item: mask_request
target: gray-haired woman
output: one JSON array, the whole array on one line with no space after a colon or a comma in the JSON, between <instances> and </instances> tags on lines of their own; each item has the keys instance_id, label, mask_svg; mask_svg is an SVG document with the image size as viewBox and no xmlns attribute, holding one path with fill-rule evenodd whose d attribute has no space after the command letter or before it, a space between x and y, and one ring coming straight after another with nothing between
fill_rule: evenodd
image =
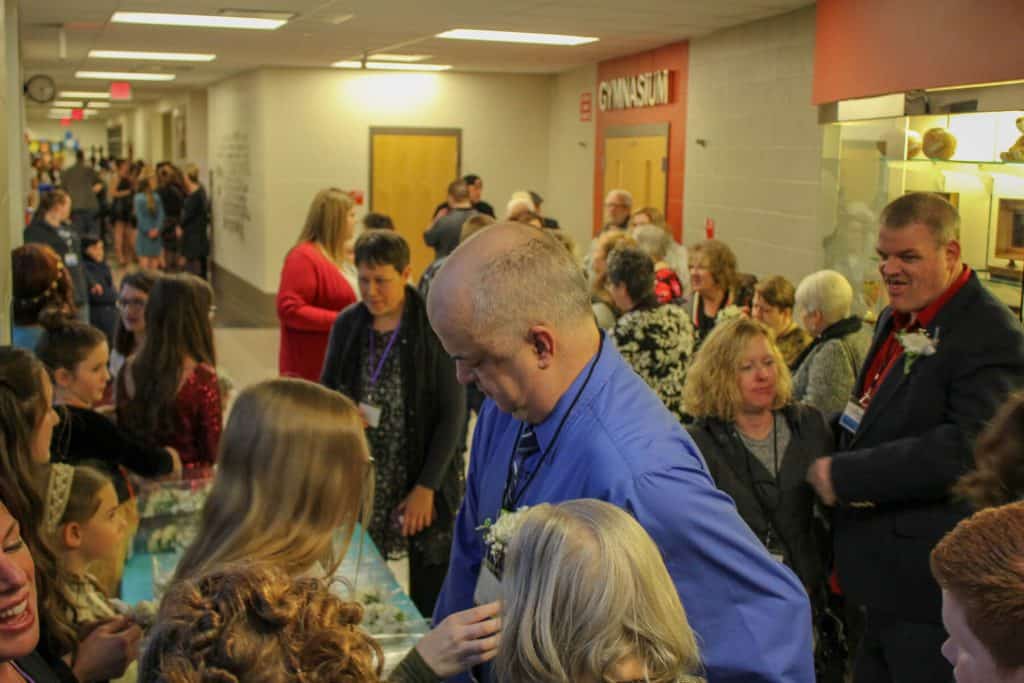
<instances>
[{"instance_id":1,"label":"gray-haired woman","mask_svg":"<svg viewBox=\"0 0 1024 683\"><path fill-rule=\"evenodd\" d=\"M851 315L853 291L845 277L836 271L822 270L805 277L797 288L795 297L797 314L800 323L815 339L794 362L793 388L794 400L814 406L828 416L841 411L853 393L855 382L871 342L870 328L859 317Z\"/></svg>"}]
</instances>

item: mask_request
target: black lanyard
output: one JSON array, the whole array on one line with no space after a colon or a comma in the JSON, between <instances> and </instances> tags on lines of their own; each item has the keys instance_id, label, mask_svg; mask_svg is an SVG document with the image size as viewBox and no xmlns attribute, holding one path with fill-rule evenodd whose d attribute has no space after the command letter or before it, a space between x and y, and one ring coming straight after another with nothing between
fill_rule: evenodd
<instances>
[{"instance_id":1,"label":"black lanyard","mask_svg":"<svg viewBox=\"0 0 1024 683\"><path fill-rule=\"evenodd\" d=\"M525 425L520 423L516 438L513 443L502 500L501 506L495 519L499 517L502 511L514 511L519 502L533 481L547 457L552 451L558 439L567 420L587 386L600 359L603 350L604 334L600 338L599 349L590 367L583 383L570 404L547 447L542 451L539 461L520 489L518 485L518 476L513 477L513 467L516 453Z\"/></svg>"}]
</instances>

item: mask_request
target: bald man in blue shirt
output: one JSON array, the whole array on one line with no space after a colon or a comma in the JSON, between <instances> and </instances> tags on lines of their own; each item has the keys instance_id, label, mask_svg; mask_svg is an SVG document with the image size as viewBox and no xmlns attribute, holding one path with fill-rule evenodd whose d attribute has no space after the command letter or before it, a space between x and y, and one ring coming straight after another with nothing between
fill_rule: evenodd
<instances>
[{"instance_id":1,"label":"bald man in blue shirt","mask_svg":"<svg viewBox=\"0 0 1024 683\"><path fill-rule=\"evenodd\" d=\"M478 527L504 510L581 498L599 498L631 512L659 546L697 636L710 683L742 682L810 683L814 681L810 608L806 593L792 572L772 558L740 518L731 499L716 489L698 449L678 422L599 331L592 314L587 287L581 271L561 244L540 230L517 224L498 224L479 233L455 251L437 275L427 302L431 323L456 364L460 383L475 382L487 397L474 433L466 496L457 519L450 568L433 617L436 624L452 613L471 607L485 549Z\"/></svg>"}]
</instances>

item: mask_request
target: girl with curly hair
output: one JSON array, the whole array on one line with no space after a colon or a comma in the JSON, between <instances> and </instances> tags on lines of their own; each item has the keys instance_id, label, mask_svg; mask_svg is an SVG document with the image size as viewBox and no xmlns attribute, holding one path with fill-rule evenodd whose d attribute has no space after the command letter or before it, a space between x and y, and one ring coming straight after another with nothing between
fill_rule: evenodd
<instances>
[{"instance_id":1,"label":"girl with curly hair","mask_svg":"<svg viewBox=\"0 0 1024 683\"><path fill-rule=\"evenodd\" d=\"M201 581L201 576L241 562L269 564L289 577L316 579L323 590L338 570L357 524L366 520L373 498L373 467L360 414L354 403L343 395L302 379L278 378L254 385L239 393L225 428L213 487L202 511L196 540L185 550L171 585ZM493 603L450 616L421 640L406 664L429 677L447 678L495 656L498 606ZM289 678L294 672L267 681L347 680L324 678ZM174 610L176 589L164 598L162 610ZM168 678L155 680L201 680Z\"/></svg>"}]
</instances>

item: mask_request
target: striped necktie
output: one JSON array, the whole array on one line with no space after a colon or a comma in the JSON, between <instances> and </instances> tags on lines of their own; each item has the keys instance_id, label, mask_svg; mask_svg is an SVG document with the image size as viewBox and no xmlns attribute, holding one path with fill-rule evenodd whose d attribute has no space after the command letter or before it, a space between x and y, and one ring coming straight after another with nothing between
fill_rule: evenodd
<instances>
[{"instance_id":1,"label":"striped necktie","mask_svg":"<svg viewBox=\"0 0 1024 683\"><path fill-rule=\"evenodd\" d=\"M533 455L539 451L539 444L535 433L531 425L526 425L517 443L512 465L512 475L513 486L511 492L513 496L518 490L520 482L520 474L527 458Z\"/></svg>"}]
</instances>

